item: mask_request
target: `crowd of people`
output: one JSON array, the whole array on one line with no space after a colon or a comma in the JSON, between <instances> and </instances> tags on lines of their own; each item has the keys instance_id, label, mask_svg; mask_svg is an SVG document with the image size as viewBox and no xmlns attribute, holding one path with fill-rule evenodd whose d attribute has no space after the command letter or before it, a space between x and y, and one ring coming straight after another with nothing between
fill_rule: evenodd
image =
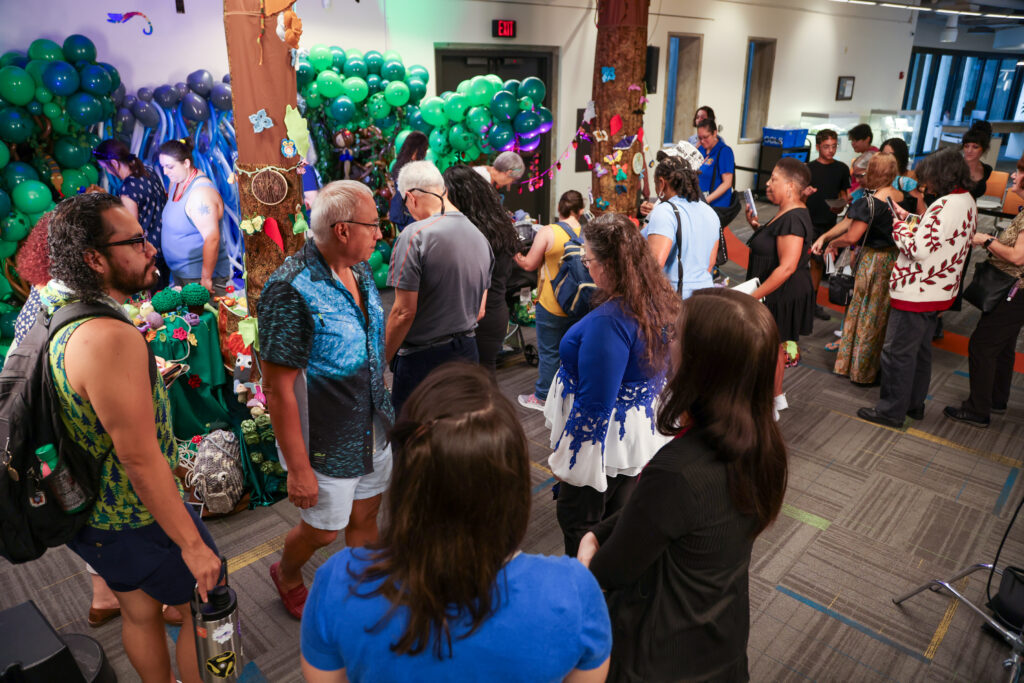
<instances>
[{"instance_id":1,"label":"crowd of people","mask_svg":"<svg viewBox=\"0 0 1024 683\"><path fill-rule=\"evenodd\" d=\"M931 343L940 315L959 300L972 246L983 246L989 259L977 267L1006 285L984 310L969 344L970 395L944 415L981 428L1007 407L1017 336L1023 324L1024 212L997 236L978 232L974 192L990 170L976 163L988 143L983 126L965 136L962 149L935 151L910 170L906 144L895 138L874 149L870 127L857 125L848 135L859 155L850 168L835 158L839 134L826 129L816 134L817 160L780 159L767 182L767 199L778 208L769 220L747 206L750 293L715 285L713 276L724 229L736 204L734 155L720 138L712 109L703 106L694 117L697 145L683 141L657 156L654 198L635 216L609 213L587 220L583 195L571 189L558 199L558 222L540 228L524 249L498 192L523 175L523 160L502 154L492 167L453 166L442 173L427 159L424 135L411 133L397 158L390 218L398 228L388 276L395 302L387 311L367 262L383 234L370 188L355 180L328 183L312 201L309 240L269 277L256 306L263 377L289 500L301 513L269 575L288 614L301 621L301 665L308 681L436 679L471 670L481 678L572 681L747 680L748 572L753 541L780 512L788 478L786 448L779 426L788 345L813 332L818 286L842 249L856 253L834 372L860 385L879 385L879 402L856 412L864 420L895 428L922 417L931 374ZM121 614L124 649L143 681L167 680L172 670L163 622L184 623L175 653L181 680L199 680L188 603L194 587L204 597L218 582L221 564L213 537L182 497L167 394L145 342L126 321L103 316L76 320L55 332L47 350L66 433L104 463L103 489L87 525L68 546L95 571L93 612L100 623ZM120 181L119 197L100 192L68 197L37 227L17 257L37 302L22 315L52 314L71 301L99 302L117 310L133 293L159 286L165 263L172 282L223 291L229 277L219 226L224 206L180 140L161 146L160 165L172 184L169 192L122 144L105 142L95 156ZM567 558L521 553L532 499L527 441L516 407L498 390L495 372L509 317L505 288L514 268L537 273L538 378L532 392L518 397L521 407L542 411L549 431L556 514ZM555 295L566 259L578 259L595 294L586 315L571 316ZM307 588L301 569L343 532L346 547L326 561ZM1024 158L1009 188L1024 197ZM28 316L17 325L21 336L34 322Z\"/></svg>"}]
</instances>

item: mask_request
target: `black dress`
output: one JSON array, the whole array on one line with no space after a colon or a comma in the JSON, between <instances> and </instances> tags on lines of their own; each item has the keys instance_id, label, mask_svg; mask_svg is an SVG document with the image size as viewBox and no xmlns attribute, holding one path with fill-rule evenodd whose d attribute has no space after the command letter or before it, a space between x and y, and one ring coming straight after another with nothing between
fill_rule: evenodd
<instances>
[{"instance_id":1,"label":"black dress","mask_svg":"<svg viewBox=\"0 0 1024 683\"><path fill-rule=\"evenodd\" d=\"M781 214L755 232L748 242L750 250L746 279L759 278L763 284L780 263L777 246L777 236L796 235L803 239L803 248L797 269L783 285L765 297L765 303L776 320L781 341L798 341L800 336L810 334L813 328L815 296L808 266L810 244L813 228L807 208L796 208Z\"/></svg>"},{"instance_id":2,"label":"black dress","mask_svg":"<svg viewBox=\"0 0 1024 683\"><path fill-rule=\"evenodd\" d=\"M984 195L986 190L988 180L992 172L992 167L982 162L983 172L982 178L970 187L966 188L972 196L976 200Z\"/></svg>"},{"instance_id":3,"label":"black dress","mask_svg":"<svg viewBox=\"0 0 1024 683\"><path fill-rule=\"evenodd\" d=\"M505 293L514 261L511 253L496 253L492 273L492 278L487 294L484 317L479 321L475 334L480 364L493 373L496 369L496 359L501 350L507 332L510 315Z\"/></svg>"}]
</instances>

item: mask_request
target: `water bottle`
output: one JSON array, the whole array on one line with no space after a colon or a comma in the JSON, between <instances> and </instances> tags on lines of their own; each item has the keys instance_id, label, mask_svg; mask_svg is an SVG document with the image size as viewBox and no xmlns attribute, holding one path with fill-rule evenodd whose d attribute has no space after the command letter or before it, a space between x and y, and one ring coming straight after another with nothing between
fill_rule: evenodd
<instances>
[{"instance_id":1,"label":"water bottle","mask_svg":"<svg viewBox=\"0 0 1024 683\"><path fill-rule=\"evenodd\" d=\"M36 450L36 456L40 462L40 468L42 476L63 511L69 513L78 513L85 509L88 499L84 490L74 479L67 467L60 463L57 452L53 444L46 444Z\"/></svg>"},{"instance_id":2,"label":"water bottle","mask_svg":"<svg viewBox=\"0 0 1024 683\"><path fill-rule=\"evenodd\" d=\"M227 560L222 557L222 566L218 584L223 577L225 584L216 586L208 591L208 602L202 604L197 588L194 592L190 605L193 618L198 666L202 680L208 683L228 683L237 682L241 673L243 656L236 593L227 584Z\"/></svg>"}]
</instances>

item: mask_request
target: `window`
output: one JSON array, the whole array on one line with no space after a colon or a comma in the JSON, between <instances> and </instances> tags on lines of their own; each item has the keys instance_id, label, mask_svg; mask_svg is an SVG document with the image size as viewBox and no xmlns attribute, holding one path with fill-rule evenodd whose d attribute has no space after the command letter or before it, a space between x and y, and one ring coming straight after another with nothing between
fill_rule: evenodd
<instances>
[{"instance_id":1,"label":"window","mask_svg":"<svg viewBox=\"0 0 1024 683\"><path fill-rule=\"evenodd\" d=\"M702 39L700 35L669 35L669 43L667 73L667 91L665 99L665 119L663 142L668 145L689 137L692 132L692 118L698 106L699 78L701 61Z\"/></svg>"},{"instance_id":2,"label":"window","mask_svg":"<svg viewBox=\"0 0 1024 683\"><path fill-rule=\"evenodd\" d=\"M767 123L776 41L772 39L751 38L748 44L746 70L740 133L740 139L756 139L761 137L762 129Z\"/></svg>"}]
</instances>

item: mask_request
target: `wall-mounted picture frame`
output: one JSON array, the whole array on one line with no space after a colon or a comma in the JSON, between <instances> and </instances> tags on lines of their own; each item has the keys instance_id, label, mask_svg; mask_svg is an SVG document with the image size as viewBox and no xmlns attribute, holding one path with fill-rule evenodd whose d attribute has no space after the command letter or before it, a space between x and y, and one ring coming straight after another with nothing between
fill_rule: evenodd
<instances>
[{"instance_id":1,"label":"wall-mounted picture frame","mask_svg":"<svg viewBox=\"0 0 1024 683\"><path fill-rule=\"evenodd\" d=\"M855 77L851 76L840 76L838 79L836 95L836 100L839 101L852 99L854 90Z\"/></svg>"}]
</instances>

